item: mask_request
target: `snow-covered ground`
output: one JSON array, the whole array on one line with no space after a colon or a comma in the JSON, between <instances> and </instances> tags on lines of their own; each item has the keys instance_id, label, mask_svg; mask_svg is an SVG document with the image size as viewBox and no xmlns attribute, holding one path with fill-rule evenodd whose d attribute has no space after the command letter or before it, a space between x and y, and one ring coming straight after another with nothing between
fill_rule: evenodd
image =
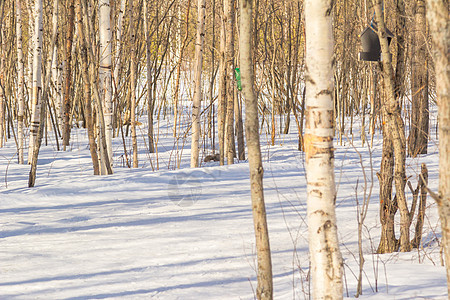
<instances>
[{"instance_id":1,"label":"snow-covered ground","mask_svg":"<svg viewBox=\"0 0 450 300\"><path fill-rule=\"evenodd\" d=\"M204 163L200 169L189 169L189 140L179 142L178 151L169 125L161 121L158 155L147 153L144 140L140 140L140 167L136 169L125 168L121 138L114 139L115 174L108 176L93 176L85 130L73 129L70 150L57 152L50 137L48 146L43 146L39 159L36 188L27 188L29 165L17 165L13 138L0 151L0 299L253 299L256 286L256 264L247 161L242 161L230 166L219 167L217 163ZM362 299L447 299L445 269L441 265L440 244L441 234L435 205L429 197L424 228L423 247L409 253L375 254L380 235L377 172L380 166L381 150L381 137L377 132L372 149L362 145L358 137L353 144L344 137L345 145L336 144L336 181L338 185L337 210L339 233L345 268L344 296L351 298L356 294L356 277L358 273L357 200L363 202L365 170L369 190L373 175L373 187L365 225L363 246L365 258ZM308 299L310 290L306 214L306 187L303 154L296 150L296 133L293 125L291 134L278 136L276 146L267 145L268 136L262 134L263 153L265 173L264 184L272 253L275 299ZM421 162L426 162L429 171L429 186L436 191L438 184L438 163L437 144L435 139L430 142L429 154L413 160L408 158L407 170L414 187ZM181 154L181 169L175 168L177 154ZM137 132L145 133L145 124Z\"/></svg>"}]
</instances>

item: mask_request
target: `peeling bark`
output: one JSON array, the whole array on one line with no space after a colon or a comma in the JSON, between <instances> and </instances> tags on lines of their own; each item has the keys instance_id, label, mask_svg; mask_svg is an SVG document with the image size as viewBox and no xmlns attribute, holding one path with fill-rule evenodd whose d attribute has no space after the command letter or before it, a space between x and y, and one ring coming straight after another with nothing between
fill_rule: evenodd
<instances>
[{"instance_id":1,"label":"peeling bark","mask_svg":"<svg viewBox=\"0 0 450 300\"><path fill-rule=\"evenodd\" d=\"M333 75L332 60L334 43L332 33L331 18L328 13L331 9L332 2L324 0L310 0L305 2L306 50L306 68L307 72L306 91L306 113L304 143L307 179L307 209L309 236L309 244L311 263L311 274L313 286L312 297L316 299L341 299L343 292L342 269L342 259L339 247L337 232L335 209L336 192L335 188L333 139L334 135L334 118L332 93L333 89Z\"/></svg>"}]
</instances>

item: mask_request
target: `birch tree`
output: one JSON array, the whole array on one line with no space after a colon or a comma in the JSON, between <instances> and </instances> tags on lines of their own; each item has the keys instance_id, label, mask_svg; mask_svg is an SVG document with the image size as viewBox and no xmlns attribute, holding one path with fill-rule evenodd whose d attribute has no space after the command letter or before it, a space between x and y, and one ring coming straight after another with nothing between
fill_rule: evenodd
<instances>
[{"instance_id":1,"label":"birch tree","mask_svg":"<svg viewBox=\"0 0 450 300\"><path fill-rule=\"evenodd\" d=\"M56 126L58 131L60 131L60 127L59 127L62 116L61 115L61 106L62 108L60 93L60 78L58 62L57 55L57 47L54 47L52 55L51 78L53 88L51 90L51 97L54 105L55 115L55 120Z\"/></svg>"},{"instance_id":2,"label":"birch tree","mask_svg":"<svg viewBox=\"0 0 450 300\"><path fill-rule=\"evenodd\" d=\"M29 38L27 42L27 67L25 76L26 80L27 96L28 99L32 99L32 93L33 71L33 56L34 48L33 44L34 40L34 35L35 27L34 29L35 16L33 10L33 5L32 1L25 6L24 11L28 11L28 32ZM31 111L30 104L31 106L31 101L27 101L27 108Z\"/></svg>"},{"instance_id":3,"label":"birch tree","mask_svg":"<svg viewBox=\"0 0 450 300\"><path fill-rule=\"evenodd\" d=\"M87 51L87 55L90 62L88 66L89 76L89 82L91 91L96 104L97 120L98 149L100 153L99 158L101 166L106 168L107 174L113 174L107 151L107 144L105 136L105 121L100 94L98 87L98 70L94 68L93 60L95 62L97 58L94 54L93 47L85 47ZM82 18L82 20L85 30L84 37L87 45L94 45L94 38L91 33L93 32L94 25L91 17ZM81 6L83 16L90 16L88 9L88 4L86 0L77 0L77 4Z\"/></svg>"},{"instance_id":4,"label":"birch tree","mask_svg":"<svg viewBox=\"0 0 450 300\"><path fill-rule=\"evenodd\" d=\"M16 32L17 54L18 87L17 98L18 108L17 123L18 131L17 129L18 137L18 163L23 165L24 161L24 110L25 106L24 95L24 67L22 35L22 16L21 1L19 0L15 0L16 8Z\"/></svg>"},{"instance_id":5,"label":"birch tree","mask_svg":"<svg viewBox=\"0 0 450 300\"><path fill-rule=\"evenodd\" d=\"M99 24L100 46L99 80L100 81L101 93L105 122L105 136L107 147L108 160L111 165L112 163L112 144L113 128L112 124L113 118L112 92L111 79L111 70L112 66L111 51L111 40L110 4L110 0L99 0ZM107 173L106 168L102 167L101 172L103 175Z\"/></svg>"},{"instance_id":6,"label":"birch tree","mask_svg":"<svg viewBox=\"0 0 450 300\"><path fill-rule=\"evenodd\" d=\"M193 103L192 114L192 132L191 155L191 168L198 167L199 149L200 123L200 113L202 94L202 86L201 82L202 74L203 54L205 31L205 20L206 0L198 0L198 10L197 33L195 49L195 64L194 87Z\"/></svg>"},{"instance_id":7,"label":"birch tree","mask_svg":"<svg viewBox=\"0 0 450 300\"><path fill-rule=\"evenodd\" d=\"M129 4L130 40L131 49L130 70L130 91L131 95L130 112L131 133L133 153L133 168L138 168L138 149L137 144L136 121L136 62L136 38L134 15L134 11L133 0L129 0L128 6Z\"/></svg>"},{"instance_id":8,"label":"birch tree","mask_svg":"<svg viewBox=\"0 0 450 300\"><path fill-rule=\"evenodd\" d=\"M83 27L83 17L81 0L77 0L76 5L76 21L78 30L80 50L81 66L82 77L84 85L84 97L83 101L85 114L86 124L88 134L89 144L89 149L91 154L91 158L93 163L93 167L94 175L98 175L103 174L103 170L99 170L107 167L105 166L100 167L100 163L104 160L99 161L97 149L98 149L97 145L95 141L94 125L91 101L92 101L91 92L90 80L89 75L89 67L87 45L85 34L85 31ZM98 152L102 153L101 151Z\"/></svg>"},{"instance_id":9,"label":"birch tree","mask_svg":"<svg viewBox=\"0 0 450 300\"><path fill-rule=\"evenodd\" d=\"M174 116L173 133L173 137L177 136L178 117L179 113L178 111L179 101L179 96L181 76L181 68L183 60L184 54L185 49L189 41L188 39L189 35L189 20L190 8L191 0L187 0L187 5L185 19L185 34L182 43L179 38L180 34L177 34L177 40L179 49L177 50L178 54L178 60L177 67L175 84L174 91ZM178 17L179 15L179 22L181 22L181 9L179 5ZM181 6L181 0L179 4Z\"/></svg>"},{"instance_id":10,"label":"birch tree","mask_svg":"<svg viewBox=\"0 0 450 300\"><path fill-rule=\"evenodd\" d=\"M313 287L312 299L342 299L343 290L342 273L342 259L338 242L335 209L336 193L334 171L334 161L333 138L334 134L333 89L333 74L332 69L333 43L331 16L333 1L325 0L306 0L304 3L306 34L306 119L304 141L307 181L307 213L309 236L309 243L311 266L311 275Z\"/></svg>"},{"instance_id":11,"label":"birch tree","mask_svg":"<svg viewBox=\"0 0 450 300\"><path fill-rule=\"evenodd\" d=\"M30 149L31 155L31 169L30 169L28 186L33 187L35 183L37 167L37 162L42 139L44 131L45 123L45 118L47 114L47 106L49 95L49 91L51 72L46 72L44 80L42 84L43 88L41 92L42 101L40 98L39 113L39 125L37 129L36 139L34 142L33 147L34 148ZM57 29L58 25L57 20L58 12L59 0L54 0L53 3L52 26L52 31L49 52L53 54L53 50L56 46ZM48 57L45 68L46 70L50 70L51 68L53 56L48 54ZM40 4L41 8L42 10L42 4ZM37 65L33 63L34 66ZM38 45L39 43L34 44ZM38 6L36 3L36 7Z\"/></svg>"},{"instance_id":12,"label":"birch tree","mask_svg":"<svg viewBox=\"0 0 450 300\"><path fill-rule=\"evenodd\" d=\"M256 293L258 299L273 299L273 287L271 255L268 228L266 219L266 215L263 186L263 168L261 155L258 116L258 107L257 98L254 89L254 73L252 57L252 0L240 0L240 34L239 38L240 52L240 64L241 70L242 92L245 99L246 111L246 117L245 124L250 174L251 193L253 217L257 254L257 274L258 284Z\"/></svg>"},{"instance_id":13,"label":"birch tree","mask_svg":"<svg viewBox=\"0 0 450 300\"><path fill-rule=\"evenodd\" d=\"M447 282L448 294L450 295L450 215L450 105L449 50L450 35L449 20L449 5L448 0L427 0L427 17L432 37L433 49L433 54L436 78L436 87L438 106L439 130L439 195L433 196L437 201L442 230L442 235L447 275Z\"/></svg>"},{"instance_id":14,"label":"birch tree","mask_svg":"<svg viewBox=\"0 0 450 300\"><path fill-rule=\"evenodd\" d=\"M63 140L63 144L64 152L69 144L71 127L70 120L71 120L70 116L72 108L72 99L71 95L72 79L72 49L74 34L74 0L68 0L68 5L67 27L65 43L64 52L65 59L64 68L64 99L63 112L64 116L63 133L62 132Z\"/></svg>"},{"instance_id":15,"label":"birch tree","mask_svg":"<svg viewBox=\"0 0 450 300\"><path fill-rule=\"evenodd\" d=\"M149 24L149 12L147 2L145 0L143 4L144 8L144 30L145 34L146 56L146 60L147 92L147 108L148 126L148 130L147 134L148 138L149 152L154 154L155 150L154 131L153 121L154 103L154 99L152 96L153 85L152 76L151 50L151 38Z\"/></svg>"},{"instance_id":16,"label":"birch tree","mask_svg":"<svg viewBox=\"0 0 450 300\"><path fill-rule=\"evenodd\" d=\"M117 97L118 91L120 90L119 85L119 72L121 64L121 57L122 49L121 44L123 21L123 16L125 9L126 0L121 0L117 18L115 48L115 56L114 60L115 60L113 76L113 93L114 97Z\"/></svg>"},{"instance_id":17,"label":"birch tree","mask_svg":"<svg viewBox=\"0 0 450 300\"><path fill-rule=\"evenodd\" d=\"M226 89L226 98L225 139L226 141L224 145L227 159L227 164L229 165L234 163L235 150L234 135L234 91L235 87L234 82L234 49L235 7L235 0L224 0L225 30L226 49L225 58Z\"/></svg>"},{"instance_id":18,"label":"birch tree","mask_svg":"<svg viewBox=\"0 0 450 300\"><path fill-rule=\"evenodd\" d=\"M34 47L33 60L33 78L32 87L31 110L30 135L28 157L28 164L32 164L33 150L38 137L38 133L41 119L40 116L41 108L40 110L42 91L42 79L41 75L42 61L42 50L43 28L43 13L42 0L36 0L34 8L35 22L34 26L35 28L33 42Z\"/></svg>"}]
</instances>

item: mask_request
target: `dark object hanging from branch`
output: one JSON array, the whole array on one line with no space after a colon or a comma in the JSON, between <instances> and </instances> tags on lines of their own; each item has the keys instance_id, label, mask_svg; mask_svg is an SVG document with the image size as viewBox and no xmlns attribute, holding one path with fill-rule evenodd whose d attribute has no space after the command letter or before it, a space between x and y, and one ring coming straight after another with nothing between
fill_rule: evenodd
<instances>
[{"instance_id":1,"label":"dark object hanging from branch","mask_svg":"<svg viewBox=\"0 0 450 300\"><path fill-rule=\"evenodd\" d=\"M360 36L363 52L359 52L359 59L365 61L381 61L382 59L380 43L379 38L377 32L377 26L375 22L373 22L362 32ZM386 32L389 45L394 35L390 30L386 29ZM389 52L387 55L391 55Z\"/></svg>"}]
</instances>

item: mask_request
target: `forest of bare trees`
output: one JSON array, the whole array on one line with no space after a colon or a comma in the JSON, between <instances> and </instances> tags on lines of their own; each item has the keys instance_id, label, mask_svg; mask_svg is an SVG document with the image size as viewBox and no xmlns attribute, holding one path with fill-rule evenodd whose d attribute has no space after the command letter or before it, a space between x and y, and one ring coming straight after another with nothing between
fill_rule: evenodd
<instances>
[{"instance_id":1,"label":"forest of bare trees","mask_svg":"<svg viewBox=\"0 0 450 300\"><path fill-rule=\"evenodd\" d=\"M449 104L448 89L449 29L447 0L297 0L197 0L52 0L2 0L0 4L0 150L7 143L16 143L16 164L30 164L29 188L39 184L37 173L40 147L54 140L58 151L69 151L72 128L83 128L87 131L92 162L92 173L96 175L112 174L119 160L114 155L112 140L122 140L124 164L130 168L138 168L140 149L156 158L151 168L158 171L159 120L171 120L173 152L167 168L178 169L188 139L191 147L191 167L196 168L211 160L230 165L238 161L249 160L258 260L258 299L271 299L273 287L263 189L263 175L259 137L261 132L270 137L270 145L276 145L294 126L298 133L298 150L305 153L308 188L308 211L313 282L318 282L313 291L314 299L342 297L342 265L334 213L336 194L334 174L333 142L341 144L359 137L363 145L372 145L375 132L382 132L383 139L381 167L375 172L379 182L380 239L377 253L406 252L420 246L427 201L437 201L442 225L445 260L450 262L450 229ZM405 166L405 159L426 154L430 131L430 107L437 104L439 116L440 180L439 191L429 190L427 166L423 163L420 174L412 173ZM368 34L375 34L377 59L368 59L363 55L362 40ZM325 272L334 274L327 281L323 279ZM130 136L132 144L124 142Z\"/></svg>"}]
</instances>

